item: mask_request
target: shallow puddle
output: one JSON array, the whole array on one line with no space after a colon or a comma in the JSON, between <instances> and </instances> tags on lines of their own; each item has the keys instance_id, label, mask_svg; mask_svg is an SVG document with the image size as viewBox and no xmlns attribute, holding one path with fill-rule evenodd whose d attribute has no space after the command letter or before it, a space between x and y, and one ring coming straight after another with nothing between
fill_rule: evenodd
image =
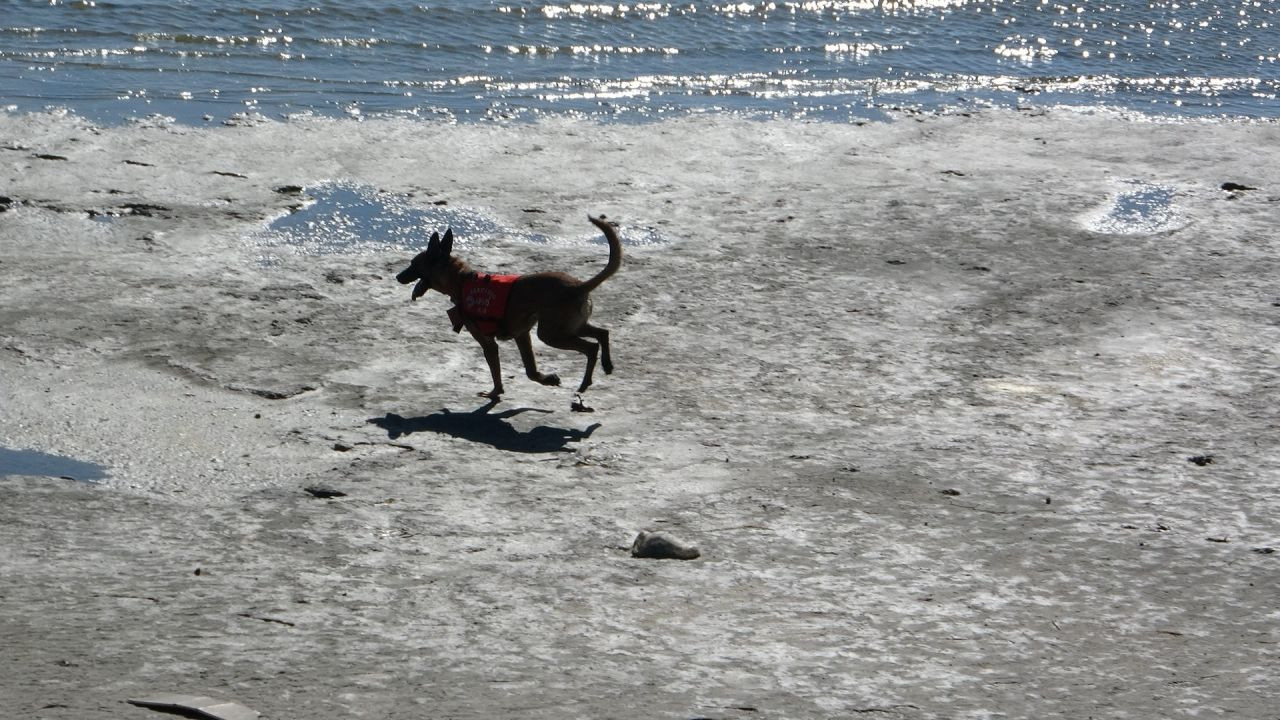
<instances>
[{"instance_id":1,"label":"shallow puddle","mask_svg":"<svg viewBox=\"0 0 1280 720\"><path fill-rule=\"evenodd\" d=\"M1172 187L1148 183L1140 180L1124 180L1119 182L1122 188L1110 198L1107 204L1086 219L1085 224L1089 230L1100 233L1130 235L1155 233L1175 229L1181 226L1181 217L1174 203L1176 192Z\"/></svg>"},{"instance_id":2,"label":"shallow puddle","mask_svg":"<svg viewBox=\"0 0 1280 720\"><path fill-rule=\"evenodd\" d=\"M328 182L305 188L302 196L307 202L296 211L277 220L251 241L262 250L262 261L270 263L284 252L305 255L354 254L381 252L391 249L412 251L425 248L432 232L453 228L456 239L455 245L462 249L501 240L540 244L563 242L604 244L604 238L583 220L584 231L581 236L558 240L545 235L512 228L477 209L414 204L409 196L381 191L373 187L347 182ZM623 227L621 235L624 244L634 246L666 243L665 238L656 229Z\"/></svg>"},{"instance_id":3,"label":"shallow puddle","mask_svg":"<svg viewBox=\"0 0 1280 720\"><path fill-rule=\"evenodd\" d=\"M0 447L0 477L8 475L40 476L55 477L93 483L106 478L106 470L101 466L67 457L30 450L16 450Z\"/></svg>"}]
</instances>

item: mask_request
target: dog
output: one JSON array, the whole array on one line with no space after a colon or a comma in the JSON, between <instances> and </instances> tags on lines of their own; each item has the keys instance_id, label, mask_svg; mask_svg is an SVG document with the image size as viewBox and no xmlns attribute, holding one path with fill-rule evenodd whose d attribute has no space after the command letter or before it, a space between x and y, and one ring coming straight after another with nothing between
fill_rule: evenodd
<instances>
[{"instance_id":1,"label":"dog","mask_svg":"<svg viewBox=\"0 0 1280 720\"><path fill-rule=\"evenodd\" d=\"M578 411L592 411L583 404L580 396L592 385L597 359L605 374L613 373L608 330L589 323L592 306L589 294L620 269L623 249L616 225L603 217L587 217L604 234L610 250L606 267L585 283L563 272L543 272L514 276L490 276L472 269L465 261L452 255L453 233L449 227L442 238L438 232L432 234L426 250L418 254L396 277L400 284L417 283L410 293L413 301L433 289L449 297L455 303L449 314L456 332L464 326L480 345L493 379L493 389L479 394L496 403L504 392L500 369L498 340L515 340L528 378L546 386L560 386L559 376L538 371L529 333L536 324L538 338L551 347L581 352L587 359L586 369L571 409Z\"/></svg>"}]
</instances>

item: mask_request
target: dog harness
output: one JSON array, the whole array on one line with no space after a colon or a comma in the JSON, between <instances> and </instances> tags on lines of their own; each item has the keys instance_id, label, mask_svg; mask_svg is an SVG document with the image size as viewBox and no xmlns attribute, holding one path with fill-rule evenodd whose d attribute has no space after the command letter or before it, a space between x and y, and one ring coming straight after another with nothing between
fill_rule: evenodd
<instances>
[{"instance_id":1,"label":"dog harness","mask_svg":"<svg viewBox=\"0 0 1280 720\"><path fill-rule=\"evenodd\" d=\"M484 273L479 273L463 280L459 303L447 310L455 332L460 332L466 321L470 320L483 335L493 335L497 332L499 322L504 316L511 287L519 275L495 275Z\"/></svg>"}]
</instances>

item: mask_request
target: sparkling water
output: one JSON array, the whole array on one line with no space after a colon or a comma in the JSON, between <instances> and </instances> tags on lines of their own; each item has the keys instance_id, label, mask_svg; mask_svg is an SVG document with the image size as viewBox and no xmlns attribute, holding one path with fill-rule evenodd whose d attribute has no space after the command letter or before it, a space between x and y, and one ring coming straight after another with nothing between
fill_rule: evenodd
<instances>
[{"instance_id":1,"label":"sparkling water","mask_svg":"<svg viewBox=\"0 0 1280 720\"><path fill-rule=\"evenodd\" d=\"M554 114L639 122L676 114L715 112L842 121L884 117L886 112L999 106L1101 106L1161 115L1272 118L1279 115L1280 9L1262 0L974 0L622 3L366 0L229 0L218 2L170 0L0 0L0 105L19 112L61 106L100 122L114 123L157 114L189 123L309 113L362 117L385 114L471 120L533 119Z\"/></svg>"}]
</instances>

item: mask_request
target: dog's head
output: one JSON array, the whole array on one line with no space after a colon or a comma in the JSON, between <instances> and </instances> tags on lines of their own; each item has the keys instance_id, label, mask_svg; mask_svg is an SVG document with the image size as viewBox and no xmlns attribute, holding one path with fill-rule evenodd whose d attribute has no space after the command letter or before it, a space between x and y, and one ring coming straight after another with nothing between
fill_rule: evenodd
<instances>
[{"instance_id":1,"label":"dog's head","mask_svg":"<svg viewBox=\"0 0 1280 720\"><path fill-rule=\"evenodd\" d=\"M433 287L440 287L436 279L437 271L447 267L451 254L453 242L453 235L450 227L445 233L442 239L438 232L433 233L429 241L427 249L415 256L408 267L395 276L402 285L418 281L411 295L411 300L415 300Z\"/></svg>"}]
</instances>

